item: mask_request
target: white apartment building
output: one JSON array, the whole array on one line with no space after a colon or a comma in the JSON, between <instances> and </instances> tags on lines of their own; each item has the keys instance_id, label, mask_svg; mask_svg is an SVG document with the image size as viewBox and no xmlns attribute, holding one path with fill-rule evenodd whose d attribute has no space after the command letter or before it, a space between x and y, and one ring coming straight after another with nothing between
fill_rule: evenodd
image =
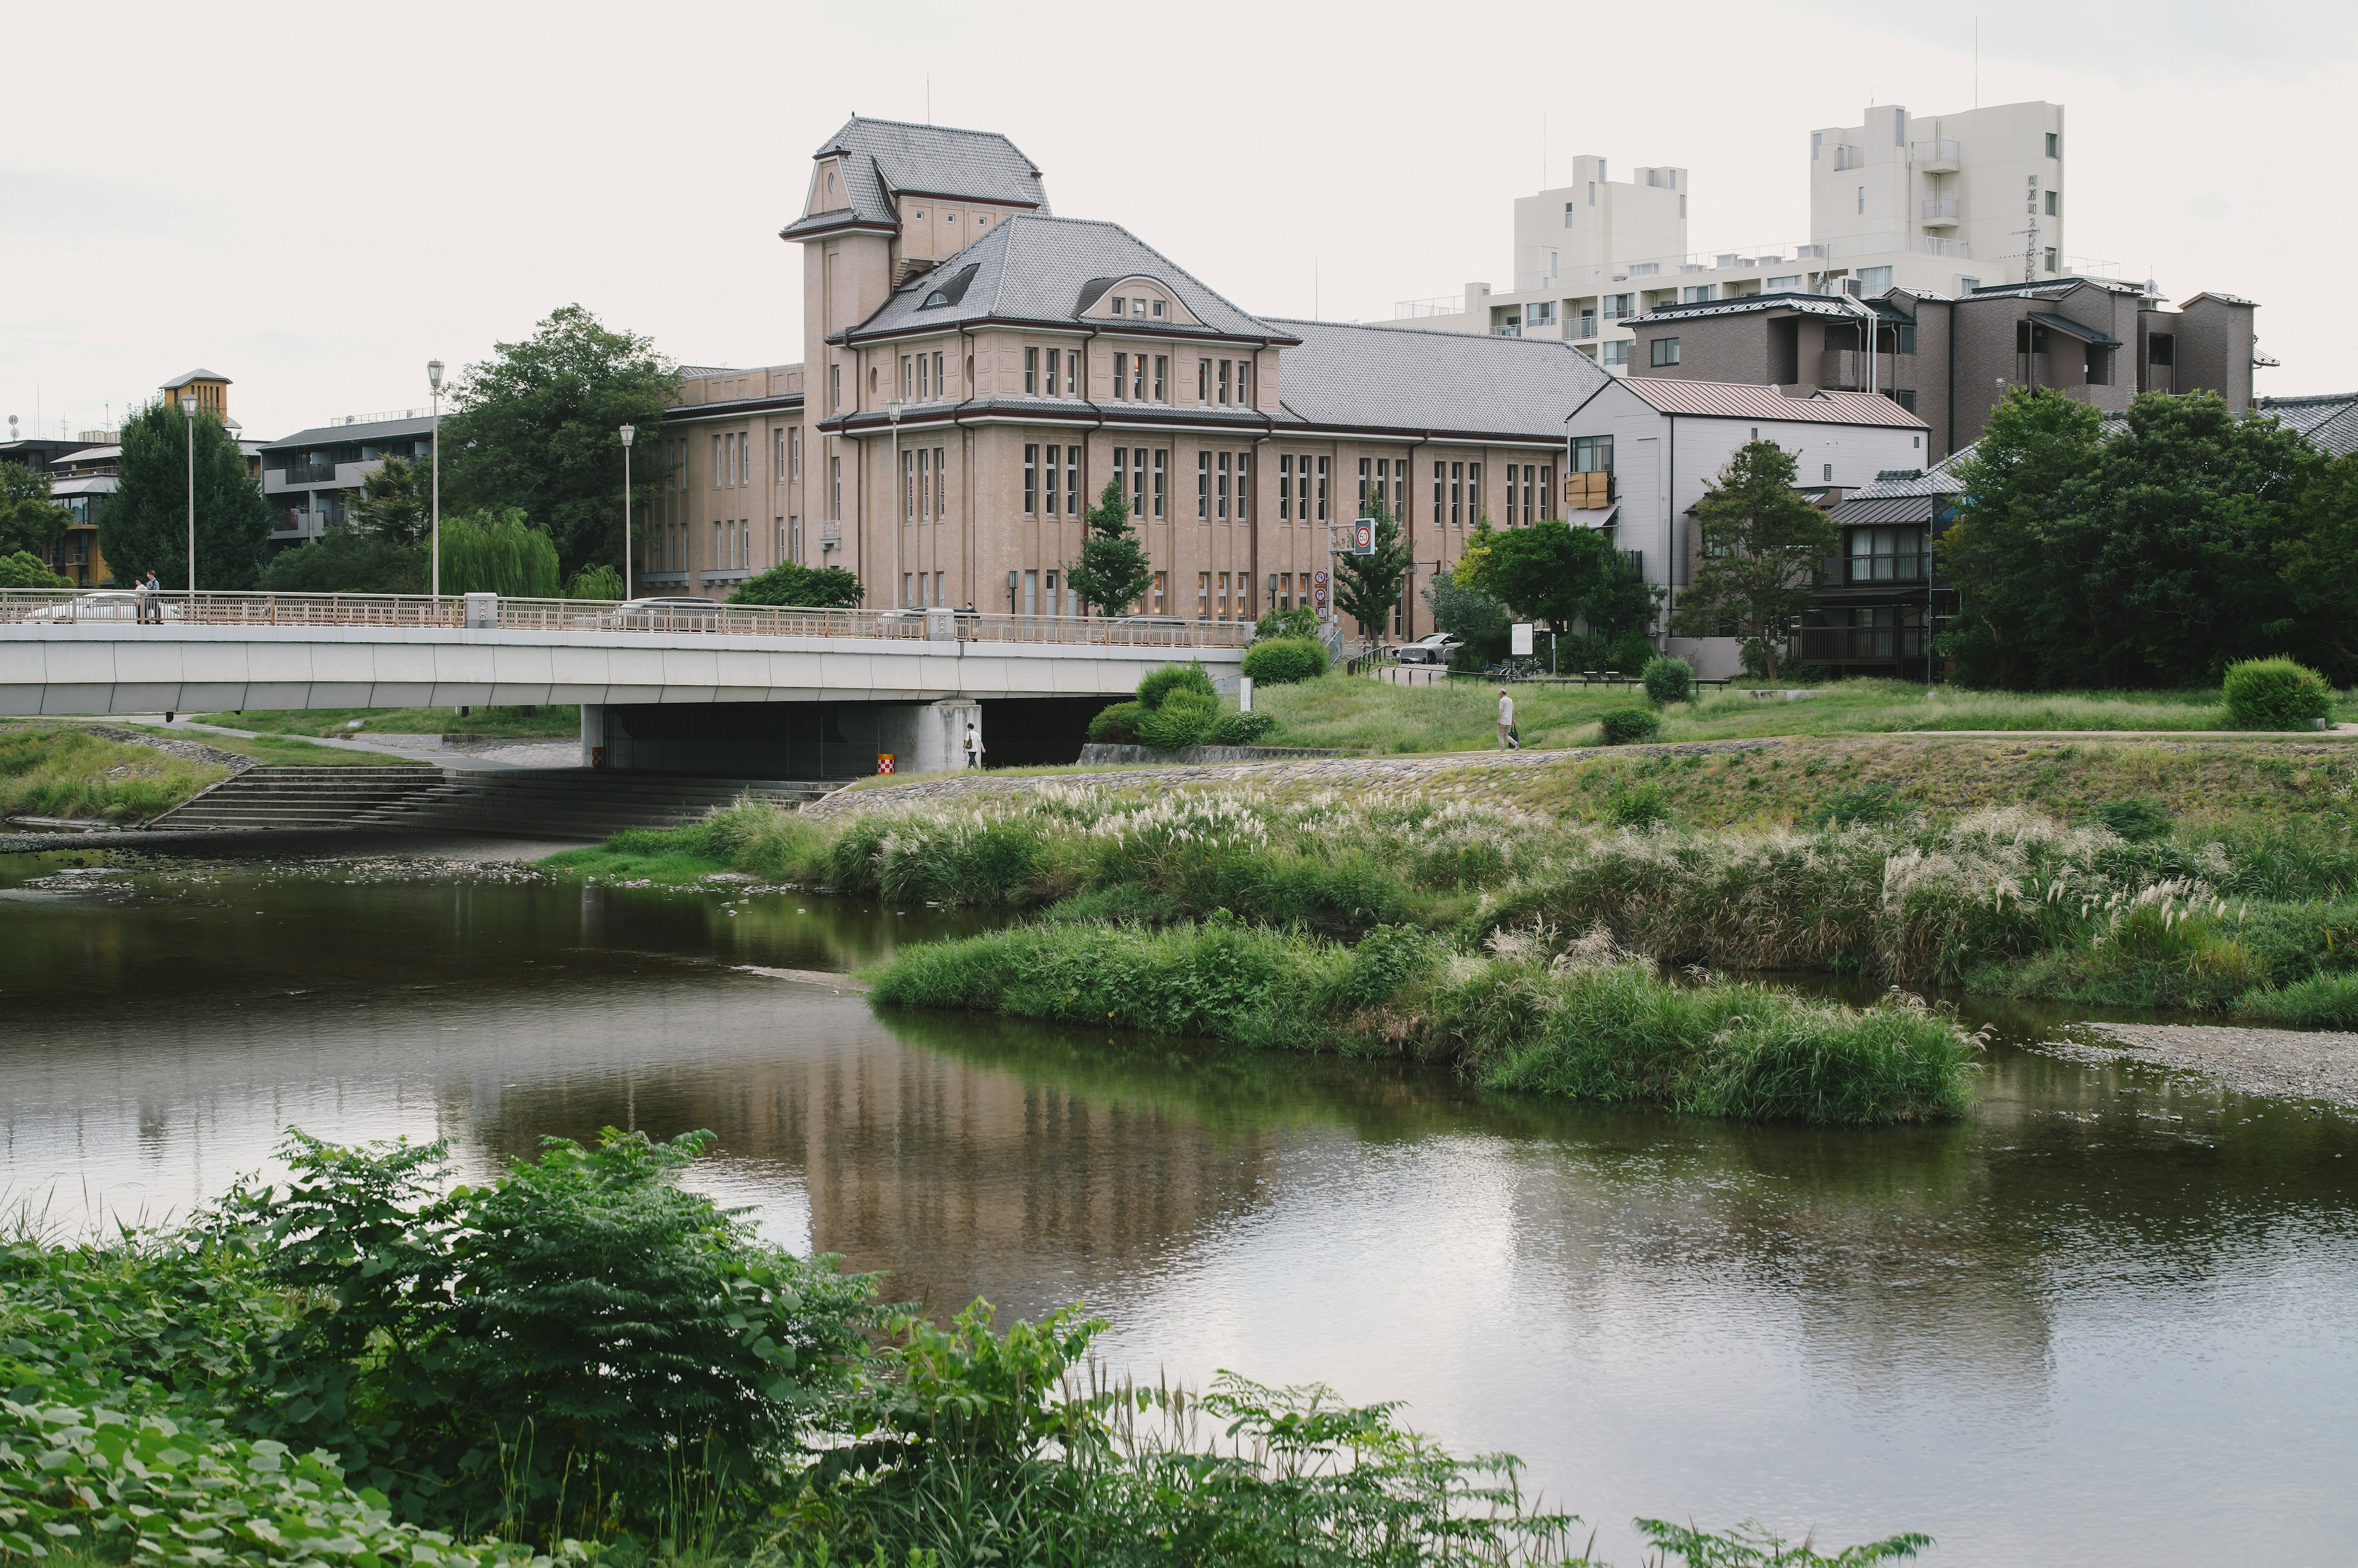
<instances>
[{"instance_id":1,"label":"white apartment building","mask_svg":"<svg viewBox=\"0 0 2358 1568\"><path fill-rule=\"evenodd\" d=\"M1626 183L1609 180L1603 157L1576 157L1573 182L1515 201L1513 287L1496 293L1487 282L1468 282L1461 296L1400 302L1394 317L1433 330L1567 340L1616 373L1628 372L1633 337L1622 322L1653 308L1779 292L1879 294L1894 287L1942 297L2111 267L2068 256L2064 247L2064 108L2040 101L1934 116L1913 116L1900 104L1870 107L1860 124L1810 132L1811 207L1808 240L1696 253L1688 251L1689 171L1672 167L1639 168Z\"/></svg>"}]
</instances>

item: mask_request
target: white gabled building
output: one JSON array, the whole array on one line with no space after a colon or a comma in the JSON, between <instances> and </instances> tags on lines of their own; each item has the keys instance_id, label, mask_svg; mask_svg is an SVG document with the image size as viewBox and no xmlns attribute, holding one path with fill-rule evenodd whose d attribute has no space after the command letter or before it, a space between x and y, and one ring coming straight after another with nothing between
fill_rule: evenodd
<instances>
[{"instance_id":1,"label":"white gabled building","mask_svg":"<svg viewBox=\"0 0 2358 1568\"><path fill-rule=\"evenodd\" d=\"M1565 421L1569 458L1566 496L1582 507L1566 514L1576 526L1608 527L1648 580L1667 589L1669 611L1691 579L1697 552L1694 508L1736 449L1754 439L1770 439L1796 459L1798 489L1824 505L1889 473L1927 467L1925 421L1880 394L1834 391L1793 396L1772 386L1628 376L1605 382L1576 406ZM1742 674L1736 637L1670 638L1667 649L1693 662L1698 675L1713 679Z\"/></svg>"}]
</instances>

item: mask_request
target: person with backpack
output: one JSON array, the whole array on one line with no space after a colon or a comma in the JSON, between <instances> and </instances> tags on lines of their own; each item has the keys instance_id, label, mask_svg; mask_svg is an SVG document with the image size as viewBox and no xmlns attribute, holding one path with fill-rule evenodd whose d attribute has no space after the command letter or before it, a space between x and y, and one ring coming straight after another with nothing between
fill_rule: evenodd
<instances>
[{"instance_id":1,"label":"person with backpack","mask_svg":"<svg viewBox=\"0 0 2358 1568\"><path fill-rule=\"evenodd\" d=\"M977 725L970 720L966 728L964 740L965 765L968 769L979 770L983 765L983 756L986 749L981 741Z\"/></svg>"}]
</instances>

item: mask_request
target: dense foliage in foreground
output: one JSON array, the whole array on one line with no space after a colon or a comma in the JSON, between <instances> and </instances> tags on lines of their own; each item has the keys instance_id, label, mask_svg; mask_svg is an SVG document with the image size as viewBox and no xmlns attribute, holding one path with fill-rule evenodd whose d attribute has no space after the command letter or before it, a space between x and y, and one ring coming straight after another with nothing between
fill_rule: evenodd
<instances>
[{"instance_id":1,"label":"dense foliage in foreground","mask_svg":"<svg viewBox=\"0 0 2358 1568\"><path fill-rule=\"evenodd\" d=\"M1070 1309L1000 1332L979 1302L946 1327L874 1304L871 1281L761 1244L744 1219L677 1185L705 1135L662 1144L610 1131L595 1151L558 1141L486 1187L439 1189L445 1150L398 1143L355 1151L292 1137L287 1187L243 1187L188 1229L68 1247L19 1237L0 1250L0 1561L492 1568L600 1560L960 1568L1016 1564L1239 1567L1584 1563L1572 1519L1523 1497L1510 1456L1456 1457L1399 1424L1394 1406L1346 1406L1323 1389L1272 1390L1225 1376L1205 1396L1107 1382L1084 1359L1100 1325ZM1747 1527L1724 1536L1644 1519L1639 1532L1688 1564L1874 1563L1913 1555L1925 1539L1905 1535L1824 1558Z\"/></svg>"},{"instance_id":2,"label":"dense foliage in foreground","mask_svg":"<svg viewBox=\"0 0 2358 1568\"><path fill-rule=\"evenodd\" d=\"M1442 941L1401 927L1380 927L1350 946L1219 918L1158 930L1065 920L1031 924L955 942L904 946L877 979L879 1003L995 1011L1030 1018L1195 1034L1262 1048L1327 1049L1367 1054L1401 1051L1450 1065L1485 1087L1727 1117L1865 1126L1956 1117L1970 1104L1974 1043L1947 1017L1897 997L1863 1011L1801 998L1785 989L1707 977L1683 985L1619 951L1602 931L1566 945L1545 926L1494 935L1488 957L1450 951Z\"/></svg>"}]
</instances>

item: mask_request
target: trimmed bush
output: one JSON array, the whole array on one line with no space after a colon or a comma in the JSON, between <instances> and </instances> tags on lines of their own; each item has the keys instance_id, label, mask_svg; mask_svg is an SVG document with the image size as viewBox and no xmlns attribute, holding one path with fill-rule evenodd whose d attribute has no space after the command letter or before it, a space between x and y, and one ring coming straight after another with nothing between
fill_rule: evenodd
<instances>
[{"instance_id":1,"label":"trimmed bush","mask_svg":"<svg viewBox=\"0 0 2358 1568\"><path fill-rule=\"evenodd\" d=\"M1138 722L1138 732L1141 742L1159 749L1174 750L1205 743L1220 717L1217 697L1189 687L1173 691Z\"/></svg>"},{"instance_id":2,"label":"trimmed bush","mask_svg":"<svg viewBox=\"0 0 2358 1568\"><path fill-rule=\"evenodd\" d=\"M2243 661L2228 667L2223 683L2226 706L2234 727L2252 730L2289 730L2314 729L2331 713L2332 691L2323 676L2287 657Z\"/></svg>"},{"instance_id":3,"label":"trimmed bush","mask_svg":"<svg viewBox=\"0 0 2358 1568\"><path fill-rule=\"evenodd\" d=\"M1693 692L1693 676L1691 665L1683 659L1667 656L1657 656L1648 661L1642 670L1641 682L1649 698L1659 706L1692 701Z\"/></svg>"},{"instance_id":4,"label":"trimmed bush","mask_svg":"<svg viewBox=\"0 0 2358 1568\"><path fill-rule=\"evenodd\" d=\"M1631 707L1606 710L1598 719L1600 732L1605 744L1615 745L1640 742L1653 739L1660 730L1660 719L1649 708Z\"/></svg>"},{"instance_id":5,"label":"trimmed bush","mask_svg":"<svg viewBox=\"0 0 2358 1568\"><path fill-rule=\"evenodd\" d=\"M1092 719L1087 729L1087 739L1094 743L1133 744L1139 741L1139 723L1150 712L1143 703L1131 700L1108 706Z\"/></svg>"},{"instance_id":6,"label":"trimmed bush","mask_svg":"<svg viewBox=\"0 0 2358 1568\"><path fill-rule=\"evenodd\" d=\"M1292 684L1317 678L1326 673L1330 663L1325 646L1314 638L1287 636L1263 640L1253 644L1244 655L1241 673L1264 685Z\"/></svg>"},{"instance_id":7,"label":"trimmed bush","mask_svg":"<svg viewBox=\"0 0 2358 1568\"><path fill-rule=\"evenodd\" d=\"M1247 746L1255 744L1275 726L1275 718L1264 712L1238 712L1225 715L1212 727L1210 743L1229 746Z\"/></svg>"},{"instance_id":8,"label":"trimmed bush","mask_svg":"<svg viewBox=\"0 0 2358 1568\"><path fill-rule=\"evenodd\" d=\"M1173 694L1184 691L1197 693L1208 699L1216 699L1216 689L1209 676L1200 665L1180 665L1173 663L1141 678L1136 691L1136 699L1149 709L1160 708Z\"/></svg>"}]
</instances>

